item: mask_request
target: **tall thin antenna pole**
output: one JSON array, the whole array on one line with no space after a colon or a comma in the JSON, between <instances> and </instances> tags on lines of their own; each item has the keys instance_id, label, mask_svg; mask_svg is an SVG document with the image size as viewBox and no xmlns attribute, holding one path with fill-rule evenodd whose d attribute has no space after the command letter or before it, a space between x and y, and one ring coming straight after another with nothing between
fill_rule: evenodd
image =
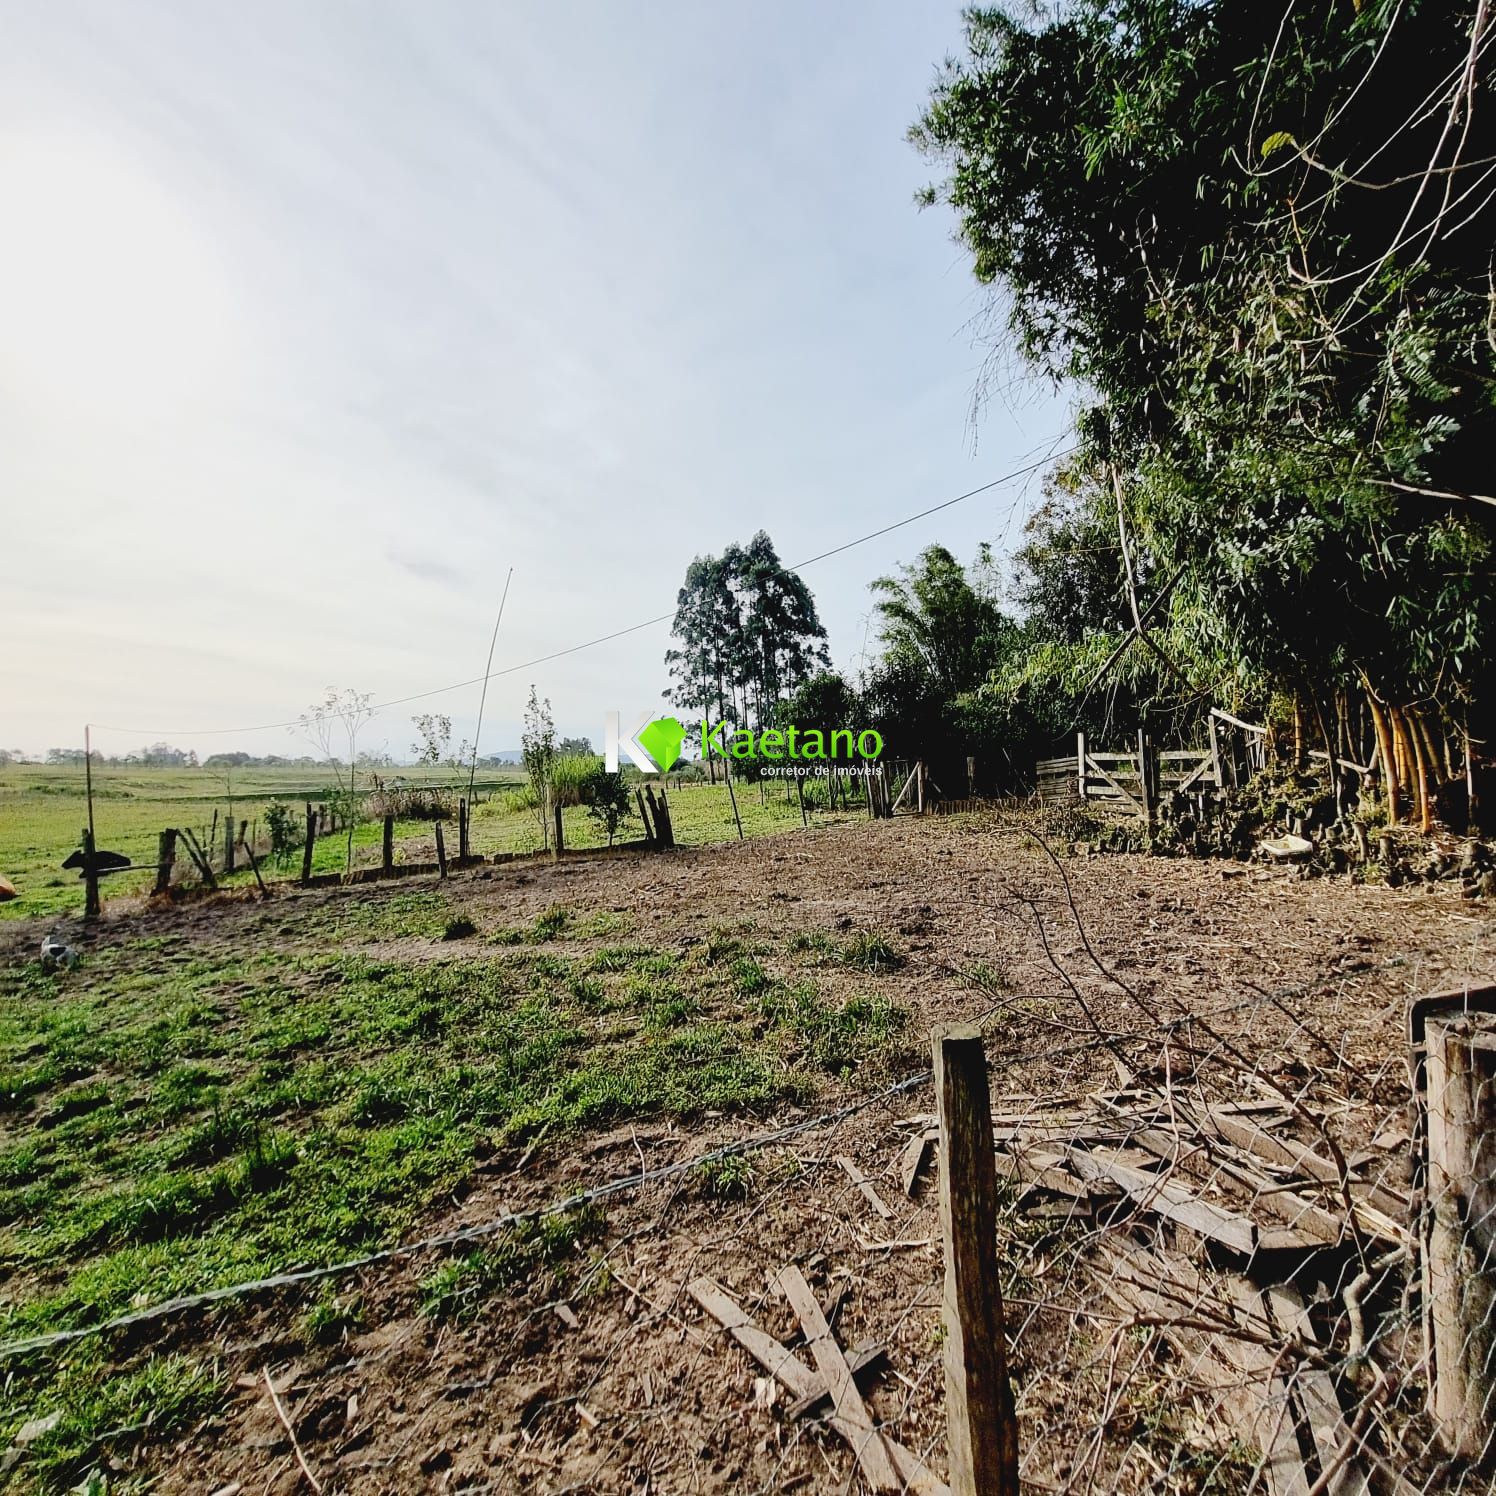
<instances>
[{"instance_id":1,"label":"tall thin antenna pole","mask_svg":"<svg viewBox=\"0 0 1496 1496\"><path fill-rule=\"evenodd\" d=\"M492 636L486 664L472 753L468 791L468 803L471 811L476 766L489 677L492 670L492 661L513 570L511 566L507 575Z\"/></svg>"},{"instance_id":2,"label":"tall thin antenna pole","mask_svg":"<svg viewBox=\"0 0 1496 1496\"><path fill-rule=\"evenodd\" d=\"M85 724L85 767L88 828L90 839L94 838L94 813L92 787L91 762L91 728L89 724Z\"/></svg>"}]
</instances>

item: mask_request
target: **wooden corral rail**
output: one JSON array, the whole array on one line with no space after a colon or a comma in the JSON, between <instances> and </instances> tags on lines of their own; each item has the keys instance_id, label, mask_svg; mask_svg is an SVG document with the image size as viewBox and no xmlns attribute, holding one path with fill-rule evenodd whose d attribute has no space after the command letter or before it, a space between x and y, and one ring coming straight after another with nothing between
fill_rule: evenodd
<instances>
[{"instance_id":1,"label":"wooden corral rail","mask_svg":"<svg viewBox=\"0 0 1496 1496\"><path fill-rule=\"evenodd\" d=\"M1086 801L1109 804L1151 820L1161 794L1178 792L1200 794L1218 792L1222 787L1222 768L1219 742L1213 730L1209 748L1160 750L1140 731L1136 750L1128 752L1096 752L1089 747L1084 733L1077 734L1076 755L1039 761L1036 771L1036 788L1042 803Z\"/></svg>"},{"instance_id":2,"label":"wooden corral rail","mask_svg":"<svg viewBox=\"0 0 1496 1496\"><path fill-rule=\"evenodd\" d=\"M1089 750L1084 733L1077 734L1075 755L1038 761L1036 768L1036 789L1042 803L1061 803L1081 801L1109 802L1151 819L1160 796L1168 793L1211 794L1242 786L1266 765L1268 728L1244 721L1221 709L1213 707L1207 719L1208 747L1157 750L1142 732L1136 750L1122 753L1102 753ZM1335 767L1364 777L1372 771L1367 767L1337 757ZM1328 753L1311 750L1304 755L1309 760L1328 761Z\"/></svg>"}]
</instances>

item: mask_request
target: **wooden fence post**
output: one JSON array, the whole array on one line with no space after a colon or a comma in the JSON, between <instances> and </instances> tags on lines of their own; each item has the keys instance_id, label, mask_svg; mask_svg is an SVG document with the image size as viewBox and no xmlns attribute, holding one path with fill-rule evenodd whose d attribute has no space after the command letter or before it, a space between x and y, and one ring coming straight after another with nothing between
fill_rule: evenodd
<instances>
[{"instance_id":1,"label":"wooden fence post","mask_svg":"<svg viewBox=\"0 0 1496 1496\"><path fill-rule=\"evenodd\" d=\"M459 864L465 863L468 856L468 806L465 798L460 798L458 808L459 830L459 841L458 856Z\"/></svg>"},{"instance_id":2,"label":"wooden fence post","mask_svg":"<svg viewBox=\"0 0 1496 1496\"><path fill-rule=\"evenodd\" d=\"M248 821L240 821L240 837L261 895L262 899L268 901L271 897L270 892L262 876L252 845L244 836L248 826Z\"/></svg>"},{"instance_id":3,"label":"wooden fence post","mask_svg":"<svg viewBox=\"0 0 1496 1496\"><path fill-rule=\"evenodd\" d=\"M798 773L795 777L795 784L799 808L802 819L802 827L808 827L808 819L803 791L803 779Z\"/></svg>"},{"instance_id":4,"label":"wooden fence post","mask_svg":"<svg viewBox=\"0 0 1496 1496\"><path fill-rule=\"evenodd\" d=\"M236 845L235 822L231 807L224 818L224 874L232 874L235 870L235 857Z\"/></svg>"},{"instance_id":5,"label":"wooden fence post","mask_svg":"<svg viewBox=\"0 0 1496 1496\"><path fill-rule=\"evenodd\" d=\"M1456 1013L1428 1016L1425 1029L1427 1193L1423 1238L1425 1318L1430 1362L1430 1410L1449 1450L1475 1460L1488 1452L1496 1416L1496 1015Z\"/></svg>"},{"instance_id":6,"label":"wooden fence post","mask_svg":"<svg viewBox=\"0 0 1496 1496\"><path fill-rule=\"evenodd\" d=\"M732 776L728 761L724 758L723 762L724 772L724 780L726 784L737 829L739 840L744 840L744 833L736 799Z\"/></svg>"},{"instance_id":7,"label":"wooden fence post","mask_svg":"<svg viewBox=\"0 0 1496 1496\"><path fill-rule=\"evenodd\" d=\"M173 870L177 832L172 827L161 831L158 841L158 855L156 879L153 891L157 895L167 893L169 889Z\"/></svg>"},{"instance_id":8,"label":"wooden fence post","mask_svg":"<svg viewBox=\"0 0 1496 1496\"><path fill-rule=\"evenodd\" d=\"M217 884L212 869L208 851L201 846L191 828L183 826L182 835L191 856L198 869L204 884L211 890L216 890Z\"/></svg>"},{"instance_id":9,"label":"wooden fence post","mask_svg":"<svg viewBox=\"0 0 1496 1496\"><path fill-rule=\"evenodd\" d=\"M437 858L440 878L445 879L448 874L447 864L442 823L438 820L434 824Z\"/></svg>"},{"instance_id":10,"label":"wooden fence post","mask_svg":"<svg viewBox=\"0 0 1496 1496\"><path fill-rule=\"evenodd\" d=\"M657 831L663 829L663 843L666 848L673 849L675 845L673 829L673 821L665 789L662 783L655 805L655 818Z\"/></svg>"},{"instance_id":11,"label":"wooden fence post","mask_svg":"<svg viewBox=\"0 0 1496 1496\"><path fill-rule=\"evenodd\" d=\"M644 828L645 840L652 845L657 843L657 838L651 824L644 797L643 789L636 786L636 800L639 813Z\"/></svg>"},{"instance_id":12,"label":"wooden fence post","mask_svg":"<svg viewBox=\"0 0 1496 1496\"><path fill-rule=\"evenodd\" d=\"M383 872L387 874L391 872L393 867L394 815L387 813L383 819L382 866Z\"/></svg>"},{"instance_id":13,"label":"wooden fence post","mask_svg":"<svg viewBox=\"0 0 1496 1496\"><path fill-rule=\"evenodd\" d=\"M1008 1374L1003 1308L996 1251L997 1198L990 1096L981 1029L965 1024L934 1036L932 1043L940 1139L939 1203L944 1253L944 1350L951 1496L1019 1496L1017 1421Z\"/></svg>"},{"instance_id":14,"label":"wooden fence post","mask_svg":"<svg viewBox=\"0 0 1496 1496\"><path fill-rule=\"evenodd\" d=\"M83 874L85 886L85 902L84 919L90 921L97 920L101 913L98 872L95 859L95 842L93 832L85 828L82 833L82 842L84 854Z\"/></svg>"},{"instance_id":15,"label":"wooden fence post","mask_svg":"<svg viewBox=\"0 0 1496 1496\"><path fill-rule=\"evenodd\" d=\"M313 861L314 847L318 825L318 812L309 801L306 807L306 836L302 864L301 881L304 886L310 881Z\"/></svg>"},{"instance_id":16,"label":"wooden fence post","mask_svg":"<svg viewBox=\"0 0 1496 1496\"><path fill-rule=\"evenodd\" d=\"M1087 797L1086 740L1085 732L1078 732L1076 749L1077 759L1077 795L1083 803Z\"/></svg>"},{"instance_id":17,"label":"wooden fence post","mask_svg":"<svg viewBox=\"0 0 1496 1496\"><path fill-rule=\"evenodd\" d=\"M1139 796L1142 804L1145 820L1151 828L1154 821L1155 808L1151 782L1152 778L1150 763L1151 748L1145 729L1139 729L1137 736L1137 753Z\"/></svg>"},{"instance_id":18,"label":"wooden fence post","mask_svg":"<svg viewBox=\"0 0 1496 1496\"><path fill-rule=\"evenodd\" d=\"M558 799L552 806L554 831L553 846L553 860L560 860L564 852L563 815L563 808Z\"/></svg>"},{"instance_id":19,"label":"wooden fence post","mask_svg":"<svg viewBox=\"0 0 1496 1496\"><path fill-rule=\"evenodd\" d=\"M1211 714L1207 719L1211 768L1211 772L1217 791L1224 791L1226 787L1223 777L1217 721Z\"/></svg>"}]
</instances>

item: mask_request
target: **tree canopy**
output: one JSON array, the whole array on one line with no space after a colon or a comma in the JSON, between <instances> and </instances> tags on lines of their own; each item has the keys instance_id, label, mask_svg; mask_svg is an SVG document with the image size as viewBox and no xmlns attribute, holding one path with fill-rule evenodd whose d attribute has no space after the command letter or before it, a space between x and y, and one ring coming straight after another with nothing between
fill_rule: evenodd
<instances>
[{"instance_id":1,"label":"tree canopy","mask_svg":"<svg viewBox=\"0 0 1496 1496\"><path fill-rule=\"evenodd\" d=\"M798 574L782 566L768 534L760 530L746 546L730 545L721 556L697 557L690 565L680 592L672 631L678 643L664 657L673 680L669 698L679 707L740 726L763 726L773 722L779 702L830 662L813 595Z\"/></svg>"},{"instance_id":2,"label":"tree canopy","mask_svg":"<svg viewBox=\"0 0 1496 1496\"><path fill-rule=\"evenodd\" d=\"M1486 467L1496 429L1496 306L1490 248L1496 228L1496 134L1489 107L1477 107L1491 18L1477 4L1366 0L1271 8L1195 0L1069 0L1063 5L968 11L965 54L941 72L911 139L945 171L925 196L952 208L976 274L1001 300L1010 348L1055 379L1078 382L1086 400L1067 473L1075 538L1112 532L1123 629L1167 586L1154 626L1167 641L1145 666L1166 698L1259 703L1283 695L1343 746L1347 712L1369 712L1392 795L1441 756L1435 736L1488 736L1492 703L1482 664L1491 640L1496 508ZM1063 674L1088 647L1055 584L1063 545L1053 529L1028 599L1057 623L1027 662Z\"/></svg>"}]
</instances>

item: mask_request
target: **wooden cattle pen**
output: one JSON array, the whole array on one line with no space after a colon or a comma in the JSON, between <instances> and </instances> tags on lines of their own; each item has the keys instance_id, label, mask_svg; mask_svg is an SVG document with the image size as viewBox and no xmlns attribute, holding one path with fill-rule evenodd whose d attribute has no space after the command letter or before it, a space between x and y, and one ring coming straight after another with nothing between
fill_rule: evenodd
<instances>
[{"instance_id":1,"label":"wooden cattle pen","mask_svg":"<svg viewBox=\"0 0 1496 1496\"><path fill-rule=\"evenodd\" d=\"M1266 728L1247 723L1215 708L1208 717L1208 745L1197 748L1158 748L1146 731L1139 730L1135 746L1119 753L1093 750L1084 732L1077 733L1075 754L1039 761L1036 767L1036 791L1041 802L1051 804L1094 802L1153 820L1162 797L1179 794L1209 798L1242 784L1264 768Z\"/></svg>"}]
</instances>

